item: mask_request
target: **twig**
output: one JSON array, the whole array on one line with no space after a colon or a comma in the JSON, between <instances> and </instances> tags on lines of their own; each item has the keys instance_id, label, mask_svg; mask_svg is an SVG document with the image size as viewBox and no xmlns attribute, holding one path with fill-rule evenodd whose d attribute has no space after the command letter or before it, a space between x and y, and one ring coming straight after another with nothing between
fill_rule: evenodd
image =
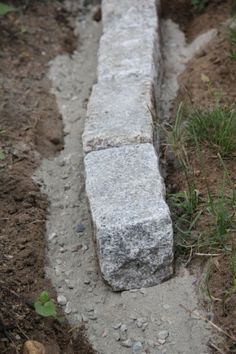
<instances>
[{"instance_id":1,"label":"twig","mask_svg":"<svg viewBox=\"0 0 236 354\"><path fill-rule=\"evenodd\" d=\"M215 254L211 253L213 254L209 253L194 253L194 255L199 256L214 257L216 257L221 255L223 255L219 253L217 254L218 253Z\"/></svg>"},{"instance_id":2,"label":"twig","mask_svg":"<svg viewBox=\"0 0 236 354\"><path fill-rule=\"evenodd\" d=\"M219 352L219 353L224 354L226 353L223 351L213 343L211 342L209 342L208 345Z\"/></svg>"},{"instance_id":3,"label":"twig","mask_svg":"<svg viewBox=\"0 0 236 354\"><path fill-rule=\"evenodd\" d=\"M193 248L192 246L189 254L189 257L186 263L185 262L185 267L187 267L191 261L192 260Z\"/></svg>"},{"instance_id":4,"label":"twig","mask_svg":"<svg viewBox=\"0 0 236 354\"><path fill-rule=\"evenodd\" d=\"M18 324L17 323L17 327L24 337L28 340L29 340L29 338L24 332Z\"/></svg>"},{"instance_id":5,"label":"twig","mask_svg":"<svg viewBox=\"0 0 236 354\"><path fill-rule=\"evenodd\" d=\"M229 338L234 341L236 341L236 338L232 336L221 328L221 327L218 326L210 320L207 319L207 318L200 315L196 315L195 317L204 321L208 323L214 328L218 331L223 334ZM193 312L193 311L190 310L185 307L184 305L180 304L179 306L183 308L186 312L190 313L191 316Z\"/></svg>"}]
</instances>

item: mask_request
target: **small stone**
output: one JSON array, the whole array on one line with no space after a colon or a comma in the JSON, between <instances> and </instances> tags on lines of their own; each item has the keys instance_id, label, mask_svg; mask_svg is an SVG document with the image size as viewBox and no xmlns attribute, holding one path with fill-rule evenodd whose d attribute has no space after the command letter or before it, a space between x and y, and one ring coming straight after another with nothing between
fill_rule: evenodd
<instances>
[{"instance_id":1,"label":"small stone","mask_svg":"<svg viewBox=\"0 0 236 354\"><path fill-rule=\"evenodd\" d=\"M120 340L122 341L126 341L127 339L127 326L124 324L122 324L120 328Z\"/></svg>"},{"instance_id":2,"label":"small stone","mask_svg":"<svg viewBox=\"0 0 236 354\"><path fill-rule=\"evenodd\" d=\"M140 328L144 325L143 324L147 322L147 319L145 318L138 318L136 322L137 327Z\"/></svg>"},{"instance_id":3,"label":"small stone","mask_svg":"<svg viewBox=\"0 0 236 354\"><path fill-rule=\"evenodd\" d=\"M132 313L129 317L133 320L135 321L137 318L137 316L133 314Z\"/></svg>"},{"instance_id":4,"label":"small stone","mask_svg":"<svg viewBox=\"0 0 236 354\"><path fill-rule=\"evenodd\" d=\"M90 284L90 280L89 279L85 279L84 282L84 284L89 285Z\"/></svg>"},{"instance_id":5,"label":"small stone","mask_svg":"<svg viewBox=\"0 0 236 354\"><path fill-rule=\"evenodd\" d=\"M141 354L142 350L143 350L143 346L141 342L137 341L138 342L134 342L132 346L132 350L134 354Z\"/></svg>"},{"instance_id":6,"label":"small stone","mask_svg":"<svg viewBox=\"0 0 236 354\"><path fill-rule=\"evenodd\" d=\"M123 347L130 348L132 347L132 343L131 339L127 339L127 340L121 342L121 344Z\"/></svg>"},{"instance_id":7,"label":"small stone","mask_svg":"<svg viewBox=\"0 0 236 354\"><path fill-rule=\"evenodd\" d=\"M79 223L76 227L76 231L77 233L81 233L85 231L85 227L83 223Z\"/></svg>"},{"instance_id":8,"label":"small stone","mask_svg":"<svg viewBox=\"0 0 236 354\"><path fill-rule=\"evenodd\" d=\"M142 324L142 331L145 331L148 326L148 322L146 322Z\"/></svg>"},{"instance_id":9,"label":"small stone","mask_svg":"<svg viewBox=\"0 0 236 354\"><path fill-rule=\"evenodd\" d=\"M48 238L50 242L51 241L58 235L54 232L52 232L51 235L50 233Z\"/></svg>"},{"instance_id":10,"label":"small stone","mask_svg":"<svg viewBox=\"0 0 236 354\"><path fill-rule=\"evenodd\" d=\"M123 323L120 327L120 331L122 332L126 332L127 330L127 326L124 324Z\"/></svg>"},{"instance_id":11,"label":"small stone","mask_svg":"<svg viewBox=\"0 0 236 354\"><path fill-rule=\"evenodd\" d=\"M89 313L89 315L88 316L90 320L97 320L97 316L93 313Z\"/></svg>"},{"instance_id":12,"label":"small stone","mask_svg":"<svg viewBox=\"0 0 236 354\"><path fill-rule=\"evenodd\" d=\"M117 330L121 327L122 323L118 323L119 324L115 324L113 327L113 329Z\"/></svg>"},{"instance_id":13,"label":"small stone","mask_svg":"<svg viewBox=\"0 0 236 354\"><path fill-rule=\"evenodd\" d=\"M88 322L88 318L83 314L81 315L82 317L82 321L84 322Z\"/></svg>"},{"instance_id":14,"label":"small stone","mask_svg":"<svg viewBox=\"0 0 236 354\"><path fill-rule=\"evenodd\" d=\"M24 343L23 350L23 354L45 354L46 352L45 348L43 344L37 341L32 340L28 340Z\"/></svg>"},{"instance_id":15,"label":"small stone","mask_svg":"<svg viewBox=\"0 0 236 354\"><path fill-rule=\"evenodd\" d=\"M82 248L83 253L84 253L90 248L86 245L83 245Z\"/></svg>"},{"instance_id":16,"label":"small stone","mask_svg":"<svg viewBox=\"0 0 236 354\"><path fill-rule=\"evenodd\" d=\"M152 340L148 340L147 343L147 345L151 347L152 348L154 348L156 345L154 341Z\"/></svg>"},{"instance_id":17,"label":"small stone","mask_svg":"<svg viewBox=\"0 0 236 354\"><path fill-rule=\"evenodd\" d=\"M106 329L103 330L105 331L103 331L101 336L104 338L105 337L107 337L108 333Z\"/></svg>"},{"instance_id":18,"label":"small stone","mask_svg":"<svg viewBox=\"0 0 236 354\"><path fill-rule=\"evenodd\" d=\"M72 310L71 305L70 301L69 303L68 301L65 308L65 313L68 314L70 314Z\"/></svg>"},{"instance_id":19,"label":"small stone","mask_svg":"<svg viewBox=\"0 0 236 354\"><path fill-rule=\"evenodd\" d=\"M57 300L58 304L62 306L65 306L67 304L67 300L65 296L63 295L58 295Z\"/></svg>"},{"instance_id":20,"label":"small stone","mask_svg":"<svg viewBox=\"0 0 236 354\"><path fill-rule=\"evenodd\" d=\"M114 335L114 337L116 341L120 341L120 336L118 332L115 332Z\"/></svg>"},{"instance_id":21,"label":"small stone","mask_svg":"<svg viewBox=\"0 0 236 354\"><path fill-rule=\"evenodd\" d=\"M144 288L142 288L139 290L141 294L146 295L147 293L146 289Z\"/></svg>"},{"instance_id":22,"label":"small stone","mask_svg":"<svg viewBox=\"0 0 236 354\"><path fill-rule=\"evenodd\" d=\"M165 343L167 338L168 338L169 334L170 333L166 330L163 330L159 332L158 335L158 341L160 344L164 344Z\"/></svg>"},{"instance_id":23,"label":"small stone","mask_svg":"<svg viewBox=\"0 0 236 354\"><path fill-rule=\"evenodd\" d=\"M167 310L171 307L167 304L164 304L163 307L166 311Z\"/></svg>"}]
</instances>

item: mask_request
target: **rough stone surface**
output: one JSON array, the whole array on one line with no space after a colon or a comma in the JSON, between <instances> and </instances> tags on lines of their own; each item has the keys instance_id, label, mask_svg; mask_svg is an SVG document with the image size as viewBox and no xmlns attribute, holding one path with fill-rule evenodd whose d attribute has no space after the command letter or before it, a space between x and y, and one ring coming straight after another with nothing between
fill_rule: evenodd
<instances>
[{"instance_id":1,"label":"rough stone surface","mask_svg":"<svg viewBox=\"0 0 236 354\"><path fill-rule=\"evenodd\" d=\"M131 28L127 31L111 30L104 33L100 41L100 45L98 57L98 82L105 80L115 79L117 80L126 79L130 80L135 79L151 79L156 83L158 74L156 70L155 62L159 52L158 39L158 33L153 29Z\"/></svg>"},{"instance_id":2,"label":"rough stone surface","mask_svg":"<svg viewBox=\"0 0 236 354\"><path fill-rule=\"evenodd\" d=\"M164 200L164 188L162 179L159 173L157 157L152 144L142 144L138 145L131 145L92 152L85 157L86 181L86 188L90 204L96 239L96 244L101 271L106 282L115 290L121 290L156 285L172 274L172 261L173 257L172 246L173 238L171 221L168 208Z\"/></svg>"},{"instance_id":3,"label":"rough stone surface","mask_svg":"<svg viewBox=\"0 0 236 354\"><path fill-rule=\"evenodd\" d=\"M87 152L126 144L139 143L152 143L153 139L153 124L151 111L154 111L153 96L153 88L150 82L120 83L111 81L109 85L105 84L98 84L94 86L88 106L86 127L83 136L84 151Z\"/></svg>"},{"instance_id":4,"label":"rough stone surface","mask_svg":"<svg viewBox=\"0 0 236 354\"><path fill-rule=\"evenodd\" d=\"M159 1L155 0L142 1L138 0L123 0L119 2L119 7L114 0L103 0L102 4L103 22L103 27L105 32L111 28L114 30L114 28L120 30L134 28L158 28L158 19L155 15L157 8L159 4Z\"/></svg>"}]
</instances>

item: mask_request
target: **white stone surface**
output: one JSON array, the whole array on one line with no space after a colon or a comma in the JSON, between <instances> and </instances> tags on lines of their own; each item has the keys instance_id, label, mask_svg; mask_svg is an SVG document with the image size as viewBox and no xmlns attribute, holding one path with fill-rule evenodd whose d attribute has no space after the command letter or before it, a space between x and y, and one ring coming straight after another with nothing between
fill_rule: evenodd
<instances>
[{"instance_id":1,"label":"white stone surface","mask_svg":"<svg viewBox=\"0 0 236 354\"><path fill-rule=\"evenodd\" d=\"M89 153L85 159L86 181L86 189L90 205L94 227L96 245L101 272L106 282L116 291L121 290L155 285L172 275L173 243L172 226L168 208L164 200L164 185L158 169L158 160L152 144L141 144L139 145L128 145L121 147L102 150Z\"/></svg>"},{"instance_id":2,"label":"white stone surface","mask_svg":"<svg viewBox=\"0 0 236 354\"><path fill-rule=\"evenodd\" d=\"M156 70L155 62L158 61L158 56L160 55L158 43L159 43L158 34L155 29L130 28L129 30L119 31L121 30L110 30L104 33L100 41L100 46L98 56L98 82L114 79L118 80L125 79L130 81L133 79L139 79L137 80L146 79L156 81L156 79L159 75Z\"/></svg>"},{"instance_id":3,"label":"white stone surface","mask_svg":"<svg viewBox=\"0 0 236 354\"><path fill-rule=\"evenodd\" d=\"M153 86L149 81L143 82L119 83L112 81L108 83L94 85L87 111L87 119L83 136L83 144L85 152L102 149L109 147L116 147L122 145L136 143L152 143L153 139L153 124L151 111L154 111L153 94Z\"/></svg>"},{"instance_id":4,"label":"white stone surface","mask_svg":"<svg viewBox=\"0 0 236 354\"><path fill-rule=\"evenodd\" d=\"M158 19L155 15L157 8L160 2L156 0L148 0L143 1L137 0L123 0L119 2L118 7L116 1L112 0L102 0L102 7L103 25L104 31L117 29L121 30L123 29L138 28L144 28L142 29L151 28L158 28Z\"/></svg>"}]
</instances>

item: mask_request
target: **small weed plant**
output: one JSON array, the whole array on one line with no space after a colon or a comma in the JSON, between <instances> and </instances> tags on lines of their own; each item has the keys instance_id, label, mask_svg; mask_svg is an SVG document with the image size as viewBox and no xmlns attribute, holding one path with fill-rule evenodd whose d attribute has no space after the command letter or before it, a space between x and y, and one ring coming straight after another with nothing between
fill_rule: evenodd
<instances>
[{"instance_id":1,"label":"small weed plant","mask_svg":"<svg viewBox=\"0 0 236 354\"><path fill-rule=\"evenodd\" d=\"M35 311L41 316L44 317L57 317L57 313L56 306L53 301L50 297L48 292L46 290L41 292L34 304Z\"/></svg>"},{"instance_id":2,"label":"small weed plant","mask_svg":"<svg viewBox=\"0 0 236 354\"><path fill-rule=\"evenodd\" d=\"M235 107L222 106L218 104L214 106L209 108L199 108L195 109L189 114L188 131L191 138L196 137L200 143L206 143L210 147L216 150L224 157L236 151L236 112Z\"/></svg>"},{"instance_id":3,"label":"small weed plant","mask_svg":"<svg viewBox=\"0 0 236 354\"><path fill-rule=\"evenodd\" d=\"M192 5L198 10L202 10L206 7L207 3L207 0L191 0Z\"/></svg>"},{"instance_id":4,"label":"small weed plant","mask_svg":"<svg viewBox=\"0 0 236 354\"><path fill-rule=\"evenodd\" d=\"M14 6L5 4L5 3L0 2L0 16L3 16L9 13L10 12L14 11L17 9Z\"/></svg>"},{"instance_id":5,"label":"small weed plant","mask_svg":"<svg viewBox=\"0 0 236 354\"><path fill-rule=\"evenodd\" d=\"M230 56L230 58L234 61L236 61L236 28L234 27L229 27L228 30L228 38L231 45ZM236 6L235 4L235 8L236 10Z\"/></svg>"}]
</instances>

